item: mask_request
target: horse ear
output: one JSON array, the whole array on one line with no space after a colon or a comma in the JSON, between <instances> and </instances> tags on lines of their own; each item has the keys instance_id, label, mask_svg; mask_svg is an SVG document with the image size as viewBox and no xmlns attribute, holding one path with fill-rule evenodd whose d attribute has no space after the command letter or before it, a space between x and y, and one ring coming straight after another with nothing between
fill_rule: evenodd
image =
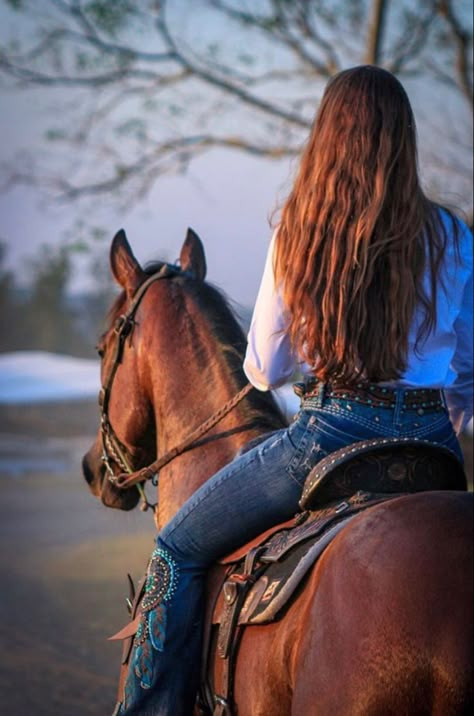
<instances>
[{"instance_id":1,"label":"horse ear","mask_svg":"<svg viewBox=\"0 0 474 716\"><path fill-rule=\"evenodd\" d=\"M140 265L134 256L123 229L120 229L113 239L110 252L110 262L112 273L118 284L123 287L128 295L132 295L143 281L145 275Z\"/></svg>"},{"instance_id":2,"label":"horse ear","mask_svg":"<svg viewBox=\"0 0 474 716\"><path fill-rule=\"evenodd\" d=\"M182 270L190 273L196 278L200 280L204 280L207 271L204 249L202 242L196 233L190 228L188 228L187 235L182 247L180 255L180 265Z\"/></svg>"}]
</instances>

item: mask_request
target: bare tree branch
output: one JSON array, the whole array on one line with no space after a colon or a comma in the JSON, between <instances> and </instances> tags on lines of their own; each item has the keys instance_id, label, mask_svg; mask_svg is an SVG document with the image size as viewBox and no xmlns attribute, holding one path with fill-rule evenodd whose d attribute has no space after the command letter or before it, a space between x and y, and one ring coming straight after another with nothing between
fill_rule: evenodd
<instances>
[{"instance_id":1,"label":"bare tree branch","mask_svg":"<svg viewBox=\"0 0 474 716\"><path fill-rule=\"evenodd\" d=\"M156 22L157 27L166 41L168 46L175 54L179 63L196 77L202 80L209 85L225 91L229 95L233 96L238 99L244 104L258 109L266 113L284 120L289 123L308 129L312 125L309 121L298 115L280 108L274 103L267 101L249 93L243 88L236 85L205 70L198 67L189 61L180 51L175 40L172 36L165 18L165 4L163 0L161 13Z\"/></svg>"},{"instance_id":2,"label":"bare tree branch","mask_svg":"<svg viewBox=\"0 0 474 716\"><path fill-rule=\"evenodd\" d=\"M473 35L463 24L452 0L422 0L414 10L407 0L392 4L387 14L388 0L357 1L347 4L339 0L267 0L257 3L240 3L235 0L194 0L193 13L202 9L215 15L215 33L212 21L200 36L193 22L187 29L177 4L163 1L109 5L115 14L111 20L99 14L103 4L80 0L45 0L40 4L26 0L18 12L37 20L36 32L26 32L17 46L0 48L0 72L6 86L23 89L36 87L63 88L61 96L78 102L66 111L74 114L72 123L59 116L58 125L45 135L52 142L41 147L41 158L34 163L13 162L0 168L6 187L15 183L39 183L63 199L126 194L130 199L143 195L164 172L185 170L195 157L218 146L269 159L294 156L311 124L322 82L344 67L368 60L381 64L394 73L412 78L435 77L473 104L472 71L469 55ZM74 155L80 158L73 167L60 168L61 157ZM450 137L449 155L453 157L463 141ZM230 32L243 41L241 45L224 42ZM372 44L368 46L370 11L372 7ZM138 43L132 30L135 22L141 33ZM392 22L396 30L383 33ZM99 158L101 174L96 173ZM45 172L43 166L56 168Z\"/></svg>"},{"instance_id":3,"label":"bare tree branch","mask_svg":"<svg viewBox=\"0 0 474 716\"><path fill-rule=\"evenodd\" d=\"M392 52L392 58L386 65L387 69L395 74L400 74L405 71L409 62L420 56L430 38L430 28L438 14L435 5L427 12L425 17L419 16L417 23L410 24L397 45Z\"/></svg>"},{"instance_id":4,"label":"bare tree branch","mask_svg":"<svg viewBox=\"0 0 474 716\"><path fill-rule=\"evenodd\" d=\"M292 26L292 19L288 12L292 8L281 3L280 0L272 0L276 18L279 24L279 33L285 45L292 49L300 59L314 69L316 73L322 77L329 78L335 69L332 61L324 63L319 60L310 52L305 43L298 35L294 33Z\"/></svg>"},{"instance_id":5,"label":"bare tree branch","mask_svg":"<svg viewBox=\"0 0 474 716\"><path fill-rule=\"evenodd\" d=\"M159 164L170 157L178 155L182 163L188 164L192 157L206 149L215 148L226 148L237 149L253 156L275 158L281 158L296 155L297 149L291 149L285 146L278 147L268 146L246 142L236 136L218 137L202 134L182 138L162 143L147 155L143 155L131 163L117 167L114 175L98 182L81 185L73 185L69 180L62 178L54 178L50 176L34 177L28 172L24 172L12 166L7 167L8 179L0 190L4 190L18 184L30 186L36 186L40 182L46 182L59 193L58 198L62 200L72 200L88 196L94 196L106 194L120 189L136 176L149 171L159 171Z\"/></svg>"},{"instance_id":6,"label":"bare tree branch","mask_svg":"<svg viewBox=\"0 0 474 716\"><path fill-rule=\"evenodd\" d=\"M145 79L155 80L160 77L154 72L131 68L127 68L90 76L86 77L82 76L70 76L57 74L53 75L17 66L8 61L3 52L0 56L0 71L14 78L38 85L47 86L94 87L98 87L111 84L122 80L126 78Z\"/></svg>"},{"instance_id":7,"label":"bare tree branch","mask_svg":"<svg viewBox=\"0 0 474 716\"><path fill-rule=\"evenodd\" d=\"M472 78L472 66L469 61L472 56L472 34L463 28L455 15L451 0L440 0L438 7L440 13L445 19L455 40L457 53L456 59L457 79L458 85L471 106L474 107L474 96Z\"/></svg>"},{"instance_id":8,"label":"bare tree branch","mask_svg":"<svg viewBox=\"0 0 474 716\"><path fill-rule=\"evenodd\" d=\"M303 0L299 0L295 7L297 14L297 21L304 37L310 38L315 44L323 50L326 55L326 63L328 75L332 75L342 69L341 63L333 46L329 41L325 40L321 33L317 30L314 17L311 13L311 4Z\"/></svg>"},{"instance_id":9,"label":"bare tree branch","mask_svg":"<svg viewBox=\"0 0 474 716\"><path fill-rule=\"evenodd\" d=\"M176 59L171 52L154 53L141 51L135 48L103 41L93 34L82 33L72 29L64 27L58 27L47 33L38 43L28 50L21 54L12 55L12 59L21 62L27 62L38 58L51 48L51 44L55 43L59 40L71 40L88 48L94 47L105 54L127 60L137 60L154 64L165 62L170 62Z\"/></svg>"},{"instance_id":10,"label":"bare tree branch","mask_svg":"<svg viewBox=\"0 0 474 716\"><path fill-rule=\"evenodd\" d=\"M128 58L131 57L142 61L154 63L173 60L177 59L172 52L163 52L155 53L140 51L135 48L106 41L100 37L96 29L87 18L83 11L79 2L73 2L69 9L69 11L83 29L85 34L81 36L87 40L89 44L106 53Z\"/></svg>"},{"instance_id":11,"label":"bare tree branch","mask_svg":"<svg viewBox=\"0 0 474 716\"><path fill-rule=\"evenodd\" d=\"M287 5L283 6L279 0L271 0L273 12L272 16L257 15L237 9L228 5L222 0L211 0L211 4L222 12L228 17L239 22L244 27L252 26L256 27L276 41L294 51L296 56L322 77L326 78L338 70L340 66L339 62L332 46L322 38L310 24L308 17L308 2L295 3L293 8ZM300 38L291 31L292 19L288 13L296 10L295 21L304 22L306 37L310 37L326 55L326 63L321 62L311 53Z\"/></svg>"}]
</instances>

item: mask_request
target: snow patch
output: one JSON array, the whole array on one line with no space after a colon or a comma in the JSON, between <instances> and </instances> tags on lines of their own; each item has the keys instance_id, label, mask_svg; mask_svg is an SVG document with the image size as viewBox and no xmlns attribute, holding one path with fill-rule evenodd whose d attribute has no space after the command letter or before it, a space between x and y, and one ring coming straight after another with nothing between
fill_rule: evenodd
<instances>
[{"instance_id":1,"label":"snow patch","mask_svg":"<svg viewBox=\"0 0 474 716\"><path fill-rule=\"evenodd\" d=\"M93 398L97 395L100 388L100 365L98 360L84 359L38 351L20 351L11 353L0 354L0 403L9 404L20 404L53 401L64 401L70 399L86 399Z\"/></svg>"}]
</instances>

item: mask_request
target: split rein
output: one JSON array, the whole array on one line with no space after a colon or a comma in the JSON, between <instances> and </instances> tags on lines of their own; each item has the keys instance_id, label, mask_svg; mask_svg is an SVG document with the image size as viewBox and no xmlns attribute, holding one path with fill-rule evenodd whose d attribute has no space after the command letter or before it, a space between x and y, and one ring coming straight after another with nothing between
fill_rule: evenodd
<instances>
[{"instance_id":1,"label":"split rein","mask_svg":"<svg viewBox=\"0 0 474 716\"><path fill-rule=\"evenodd\" d=\"M106 467L108 481L119 489L128 489L135 486L138 490L142 501L141 510L146 511L149 507L155 512L156 506L148 501L143 485L149 479L155 485L159 471L177 457L193 447L201 437L207 433L240 403L253 388L250 382L204 422L193 431L180 443L150 464L138 470L133 470L130 453L126 446L120 441L113 428L109 419L108 412L112 385L118 368L122 360L123 352L127 338L131 340L135 323L135 316L143 297L151 284L158 280L172 277L184 273L176 266L164 263L160 270L141 284L134 295L128 311L117 319L113 330L117 337L111 370L99 394L99 404L101 413L100 426L102 445L102 461ZM123 472L116 474L113 466L114 464Z\"/></svg>"}]
</instances>

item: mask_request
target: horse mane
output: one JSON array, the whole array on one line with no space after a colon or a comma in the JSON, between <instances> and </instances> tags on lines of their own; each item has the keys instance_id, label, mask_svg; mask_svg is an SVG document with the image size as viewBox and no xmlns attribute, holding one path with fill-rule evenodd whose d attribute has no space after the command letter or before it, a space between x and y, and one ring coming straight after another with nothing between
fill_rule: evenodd
<instances>
[{"instance_id":1,"label":"horse mane","mask_svg":"<svg viewBox=\"0 0 474 716\"><path fill-rule=\"evenodd\" d=\"M235 391L241 390L245 383L245 376L242 369L247 343L244 332L228 299L220 289L210 283L196 279L182 272L170 279L174 284L178 284L197 306L208 324L212 334L225 360L231 376L235 383ZM257 428L273 430L286 426L287 422L271 393L257 390L253 390L246 398L242 406L245 421L252 424ZM117 319L122 314L126 304L126 294L123 290L116 298L109 311L107 318L107 331L111 328ZM143 268L147 278L157 273L165 263L161 261L152 261Z\"/></svg>"}]
</instances>

